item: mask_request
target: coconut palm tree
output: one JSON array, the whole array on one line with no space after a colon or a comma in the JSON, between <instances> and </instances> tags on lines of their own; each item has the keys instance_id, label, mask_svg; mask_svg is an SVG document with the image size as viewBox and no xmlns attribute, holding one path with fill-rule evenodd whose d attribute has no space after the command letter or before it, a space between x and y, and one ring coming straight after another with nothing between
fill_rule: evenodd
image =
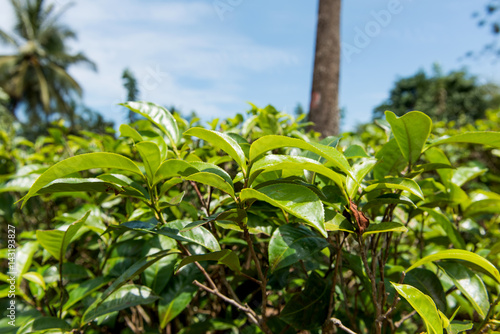
<instances>
[{"instance_id":1,"label":"coconut palm tree","mask_svg":"<svg viewBox=\"0 0 500 334\"><path fill-rule=\"evenodd\" d=\"M12 55L0 55L0 86L10 97L10 110L15 117L19 106L24 106L30 124L48 123L50 115L57 113L64 117L70 115L74 112L71 101L82 94L81 87L67 71L69 66L81 63L86 64L95 70L95 64L88 59L83 53L71 53L68 49L67 44L68 40L77 38L75 33L68 27L59 23L60 18L67 8L57 11L54 4L47 4L42 0L10 0L14 9L16 21L12 34L0 29L0 41L12 47L16 50Z\"/></svg>"}]
</instances>

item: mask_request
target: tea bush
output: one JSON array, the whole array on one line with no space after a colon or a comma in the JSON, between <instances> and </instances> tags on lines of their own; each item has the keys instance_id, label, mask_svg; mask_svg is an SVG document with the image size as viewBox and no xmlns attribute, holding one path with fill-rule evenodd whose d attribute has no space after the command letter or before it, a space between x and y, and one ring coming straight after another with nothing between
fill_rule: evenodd
<instances>
[{"instance_id":1,"label":"tea bush","mask_svg":"<svg viewBox=\"0 0 500 334\"><path fill-rule=\"evenodd\" d=\"M240 333L415 333L425 331L432 333L492 332L499 328L500 296L499 166L500 132L489 131L499 129L500 111L490 111L486 119L456 130L453 124L433 123L429 117L417 110L398 117L388 110L384 119L361 127L359 132L320 140L318 134L304 130L309 124L270 107L260 108L252 105L247 114L223 120L216 119L205 128L197 126L198 120L189 122L153 103L128 102L123 105L144 117L137 123L120 125L120 137L84 132L71 136L61 123L50 129L50 136L38 138L34 143L8 132L1 133L0 205L3 235L15 230L17 271L9 273L10 253L6 236L1 240L4 263L1 290L3 317L0 321L1 333ZM14 322L5 312L13 299L17 310ZM9 293L13 281L16 296Z\"/></svg>"}]
</instances>

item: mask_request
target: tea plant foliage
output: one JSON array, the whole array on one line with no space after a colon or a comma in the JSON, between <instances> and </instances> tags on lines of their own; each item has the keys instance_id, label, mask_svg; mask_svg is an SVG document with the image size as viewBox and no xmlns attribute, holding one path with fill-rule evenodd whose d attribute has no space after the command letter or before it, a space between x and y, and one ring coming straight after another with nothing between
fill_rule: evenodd
<instances>
[{"instance_id":1,"label":"tea plant foliage","mask_svg":"<svg viewBox=\"0 0 500 334\"><path fill-rule=\"evenodd\" d=\"M423 113L416 110L399 117L387 110L386 120L365 126L364 132L319 140L316 133L303 130L308 124L269 107L252 107L247 116L213 121L208 128L196 127L162 107L150 102L127 102L122 105L144 118L132 124L120 126L120 137L83 132L78 136L67 134L62 126L51 128L51 137L41 137L34 143L2 132L0 198L3 224L16 227L17 255L16 297L18 313L15 327L0 319L0 328L5 333L73 332L270 333L295 333L303 329L316 333L352 332L359 333L459 333L471 330L476 333L498 328L500 288L499 179L496 173L500 144L500 132L489 131L499 127L499 112L490 111L488 118L460 130L433 121ZM8 276L3 275L2 296L8 304Z\"/></svg>"}]
</instances>

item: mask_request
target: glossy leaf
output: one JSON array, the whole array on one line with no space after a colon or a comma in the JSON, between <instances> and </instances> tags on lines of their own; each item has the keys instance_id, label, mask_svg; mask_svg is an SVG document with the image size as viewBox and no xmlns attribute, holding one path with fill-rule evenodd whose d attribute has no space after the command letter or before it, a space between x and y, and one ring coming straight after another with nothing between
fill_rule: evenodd
<instances>
[{"instance_id":1,"label":"glossy leaf","mask_svg":"<svg viewBox=\"0 0 500 334\"><path fill-rule=\"evenodd\" d=\"M497 268L490 262L486 259L479 255L465 250L453 249L448 250L444 250L427 256L421 259L416 262L405 271L408 272L426 263L435 261L444 260L461 260L470 262L480 267L490 274L491 276L495 278L498 283L500 283L500 274Z\"/></svg>"},{"instance_id":2,"label":"glossy leaf","mask_svg":"<svg viewBox=\"0 0 500 334\"><path fill-rule=\"evenodd\" d=\"M129 125L125 124L121 124L119 128L120 134L121 137L132 138L135 142L139 142L143 141L143 139L139 132L133 128Z\"/></svg>"},{"instance_id":3,"label":"glossy leaf","mask_svg":"<svg viewBox=\"0 0 500 334\"><path fill-rule=\"evenodd\" d=\"M436 209L421 207L420 209L428 213L434 220L438 224L442 227L445 232L447 236L453 244L455 248L465 249L465 242L460 234L457 230L453 223L451 223L445 215Z\"/></svg>"},{"instance_id":4,"label":"glossy leaf","mask_svg":"<svg viewBox=\"0 0 500 334\"><path fill-rule=\"evenodd\" d=\"M236 273L240 273L241 269L240 263L237 254L227 249L223 249L225 250L210 253L206 254L194 255L188 256L182 259L178 266L176 270L177 271L186 265L198 261L198 262L205 261L217 261L217 263L225 265L230 269Z\"/></svg>"},{"instance_id":5,"label":"glossy leaf","mask_svg":"<svg viewBox=\"0 0 500 334\"><path fill-rule=\"evenodd\" d=\"M424 200L424 196L422 191L417 183L411 179L401 178L387 178L385 179L379 180L375 183L368 186L364 189L364 192L367 193L373 190L382 189L390 189L403 190L408 192Z\"/></svg>"},{"instance_id":6,"label":"glossy leaf","mask_svg":"<svg viewBox=\"0 0 500 334\"><path fill-rule=\"evenodd\" d=\"M416 208L417 206L408 198L404 196L396 194L390 193L388 194L384 194L368 201L367 203L363 205L363 210L366 212L373 208L384 208L385 205L390 204L402 204L407 206L411 208Z\"/></svg>"},{"instance_id":7,"label":"glossy leaf","mask_svg":"<svg viewBox=\"0 0 500 334\"><path fill-rule=\"evenodd\" d=\"M447 309L447 305L446 296L443 287L440 280L434 272L426 269L421 268L417 268L407 273L404 279L404 283L411 285L432 298L436 305L439 310L445 313Z\"/></svg>"},{"instance_id":8,"label":"glossy leaf","mask_svg":"<svg viewBox=\"0 0 500 334\"><path fill-rule=\"evenodd\" d=\"M115 291L103 302L97 305L95 303L90 306L83 315L81 325L88 323L101 316L124 309L143 304L150 304L156 301L159 297L155 295L151 289L145 286L133 285L125 285Z\"/></svg>"},{"instance_id":9,"label":"glossy leaf","mask_svg":"<svg viewBox=\"0 0 500 334\"><path fill-rule=\"evenodd\" d=\"M370 157L366 152L363 147L362 147L358 145L352 145L347 148L346 149L343 154L347 159L360 158L370 158Z\"/></svg>"},{"instance_id":10,"label":"glossy leaf","mask_svg":"<svg viewBox=\"0 0 500 334\"><path fill-rule=\"evenodd\" d=\"M206 172L201 172L190 175L184 179L200 183L208 185L218 189L228 194L233 198L235 198L234 190L231 184L228 184L224 179L217 175L212 173Z\"/></svg>"},{"instance_id":11,"label":"glossy leaf","mask_svg":"<svg viewBox=\"0 0 500 334\"><path fill-rule=\"evenodd\" d=\"M59 261L63 260L67 247L86 220L90 213L88 210L85 215L80 219L68 226L66 230L37 230L36 233L37 239L42 246L55 258Z\"/></svg>"},{"instance_id":12,"label":"glossy leaf","mask_svg":"<svg viewBox=\"0 0 500 334\"><path fill-rule=\"evenodd\" d=\"M356 232L353 224L346 219L342 214L336 213L335 213L334 217L326 222L325 223L325 227L327 231L342 231L350 233L354 233Z\"/></svg>"},{"instance_id":13,"label":"glossy leaf","mask_svg":"<svg viewBox=\"0 0 500 334\"><path fill-rule=\"evenodd\" d=\"M192 165L188 162L182 160L174 159L170 159L163 162L158 168L155 174L154 185L163 180L178 176L185 177L198 172L199 170Z\"/></svg>"},{"instance_id":14,"label":"glossy leaf","mask_svg":"<svg viewBox=\"0 0 500 334\"><path fill-rule=\"evenodd\" d=\"M72 331L72 328L65 320L54 317L44 316L46 317L39 317L31 320L24 324L17 330L16 334L41 333L48 331L55 330L59 333L69 332Z\"/></svg>"},{"instance_id":15,"label":"glossy leaf","mask_svg":"<svg viewBox=\"0 0 500 334\"><path fill-rule=\"evenodd\" d=\"M461 143L480 144L500 148L500 132L486 131L478 131L474 132L467 132L456 135L449 137L445 137L434 141L429 147L443 144L454 143Z\"/></svg>"},{"instance_id":16,"label":"glossy leaf","mask_svg":"<svg viewBox=\"0 0 500 334\"><path fill-rule=\"evenodd\" d=\"M114 183L104 181L100 179L96 178L64 178L60 179L57 179L51 182L39 190L36 195L42 194L62 192L108 192L112 193L115 192L119 193L122 189Z\"/></svg>"},{"instance_id":17,"label":"glossy leaf","mask_svg":"<svg viewBox=\"0 0 500 334\"><path fill-rule=\"evenodd\" d=\"M263 187L257 190L248 188L243 189L240 194L241 201L254 199L264 201L289 213L305 221L305 223L311 225L321 233L325 237L327 237L324 222L324 212L323 205L315 193L303 186L292 184L277 184Z\"/></svg>"},{"instance_id":18,"label":"glossy leaf","mask_svg":"<svg viewBox=\"0 0 500 334\"><path fill-rule=\"evenodd\" d=\"M391 126L392 132L397 142L403 156L405 158L409 165L415 164L419 158L425 144L430 133L432 122L430 118L425 114L418 111L412 111L398 118L393 112L386 111L385 114L387 120Z\"/></svg>"},{"instance_id":19,"label":"glossy leaf","mask_svg":"<svg viewBox=\"0 0 500 334\"><path fill-rule=\"evenodd\" d=\"M448 262L443 262L438 265L446 272L446 274L450 277L454 284L469 301L483 320L488 312L490 305L487 291L483 281L474 273L466 267L458 263Z\"/></svg>"},{"instance_id":20,"label":"glossy leaf","mask_svg":"<svg viewBox=\"0 0 500 334\"><path fill-rule=\"evenodd\" d=\"M100 297L96 302L101 303L105 300L115 291L125 284L139 275L146 269L155 263L162 258L169 255L181 253L176 249L172 249L170 250L166 250L160 251L151 255L146 256L135 262L127 269L116 279L113 282L103 293Z\"/></svg>"},{"instance_id":21,"label":"glossy leaf","mask_svg":"<svg viewBox=\"0 0 500 334\"><path fill-rule=\"evenodd\" d=\"M472 203L467 207L464 213L464 217L473 217L478 215L489 214L496 214L500 213L500 199L482 199L484 200L479 200Z\"/></svg>"},{"instance_id":22,"label":"glossy leaf","mask_svg":"<svg viewBox=\"0 0 500 334\"><path fill-rule=\"evenodd\" d=\"M143 142L136 143L135 146L141 157L145 167L148 178L149 183L153 185L153 180L156 172L161 163L161 155L159 147L155 143L147 141L141 141Z\"/></svg>"},{"instance_id":23,"label":"glossy leaf","mask_svg":"<svg viewBox=\"0 0 500 334\"><path fill-rule=\"evenodd\" d=\"M429 162L433 163L446 164L450 164L450 162L443 151L437 147L433 147L425 151L425 156ZM453 170L447 169L441 169L437 171L437 172L440 177L443 184L447 187L451 186L450 185L453 173Z\"/></svg>"},{"instance_id":24,"label":"glossy leaf","mask_svg":"<svg viewBox=\"0 0 500 334\"><path fill-rule=\"evenodd\" d=\"M279 315L280 319L297 329L314 329L321 326L322 323L326 320L328 309L329 293L330 289L328 284L330 281L323 278L317 273L314 270L306 282L304 289L299 293L293 296L287 303Z\"/></svg>"},{"instance_id":25,"label":"glossy leaf","mask_svg":"<svg viewBox=\"0 0 500 334\"><path fill-rule=\"evenodd\" d=\"M67 310L80 301L91 294L99 289L108 283L111 279L107 277L100 276L93 279L87 280L81 283L75 284L75 288L69 291L69 297L63 307L63 310Z\"/></svg>"},{"instance_id":26,"label":"glossy leaf","mask_svg":"<svg viewBox=\"0 0 500 334\"><path fill-rule=\"evenodd\" d=\"M349 198L353 198L357 193L360 185L362 181L369 172L374 168L378 161L375 159L363 159L363 160L353 165L352 170L353 171L354 179L347 177L346 184L347 191Z\"/></svg>"},{"instance_id":27,"label":"glossy leaf","mask_svg":"<svg viewBox=\"0 0 500 334\"><path fill-rule=\"evenodd\" d=\"M269 263L271 272L291 265L301 260L306 260L315 253L316 253L328 246L328 242L309 229L303 226L283 225L274 231L274 232L269 243Z\"/></svg>"},{"instance_id":28,"label":"glossy leaf","mask_svg":"<svg viewBox=\"0 0 500 334\"><path fill-rule=\"evenodd\" d=\"M316 143L310 143L299 139L282 136L273 135L269 135L260 138L252 143L250 150L250 161L254 162L258 157L264 153L275 149L287 147L294 147L313 152L324 158L328 161L328 165L335 166L348 175L351 175L351 169L347 160L344 155L334 148L329 146Z\"/></svg>"},{"instance_id":29,"label":"glossy leaf","mask_svg":"<svg viewBox=\"0 0 500 334\"><path fill-rule=\"evenodd\" d=\"M246 159L245 155L243 151L237 142L232 138L226 134L214 131L201 128L192 128L185 132L184 133L185 136L194 136L206 141L225 152L235 160L238 165L242 168L243 173L246 173Z\"/></svg>"},{"instance_id":30,"label":"glossy leaf","mask_svg":"<svg viewBox=\"0 0 500 334\"><path fill-rule=\"evenodd\" d=\"M205 227L199 226L190 230L180 232L192 221L184 220L177 220L168 223L167 226L163 227L155 232L169 237L170 237L176 240L183 241L192 242L203 246L211 251L221 251L220 246L213 234L209 232Z\"/></svg>"},{"instance_id":31,"label":"glossy leaf","mask_svg":"<svg viewBox=\"0 0 500 334\"><path fill-rule=\"evenodd\" d=\"M370 224L368 228L364 231L363 236L380 233L394 232L398 232L402 233L407 232L408 229L402 224L397 222L383 222L375 224L375 223Z\"/></svg>"},{"instance_id":32,"label":"glossy leaf","mask_svg":"<svg viewBox=\"0 0 500 334\"><path fill-rule=\"evenodd\" d=\"M399 284L391 282L391 283L399 294L413 307L422 318L427 328L428 333L441 334L443 333L443 327L442 329L441 319L435 304L430 297L420 291L411 285Z\"/></svg>"},{"instance_id":33,"label":"glossy leaf","mask_svg":"<svg viewBox=\"0 0 500 334\"><path fill-rule=\"evenodd\" d=\"M44 289L42 290L46 290L46 285L43 276L37 272L27 272L22 275L23 278L40 286Z\"/></svg>"},{"instance_id":34,"label":"glossy leaf","mask_svg":"<svg viewBox=\"0 0 500 334\"><path fill-rule=\"evenodd\" d=\"M121 104L126 107L130 110L139 114L143 116L155 124L168 137L173 147L179 142L181 136L175 119L167 109L156 104L149 102L145 102L139 101L137 102L129 102Z\"/></svg>"},{"instance_id":35,"label":"glossy leaf","mask_svg":"<svg viewBox=\"0 0 500 334\"><path fill-rule=\"evenodd\" d=\"M255 178L255 173L262 170L266 171L283 170L289 171L293 170L303 172L303 170L308 170L325 176L333 181L343 190L345 186L345 178L339 174L328 168L316 161L308 158L297 156L275 155L267 155L253 164L250 174L250 182Z\"/></svg>"},{"instance_id":36,"label":"glossy leaf","mask_svg":"<svg viewBox=\"0 0 500 334\"><path fill-rule=\"evenodd\" d=\"M482 175L488 171L488 169L484 169L477 167L460 167L453 171L453 175L451 181L451 182L460 187L469 181L481 175Z\"/></svg>"},{"instance_id":37,"label":"glossy leaf","mask_svg":"<svg viewBox=\"0 0 500 334\"><path fill-rule=\"evenodd\" d=\"M225 170L214 164L205 162L197 161L192 161L194 162L190 162L192 166L196 168L201 172L206 172L218 175L219 176L224 179L224 181L231 185L232 188L233 186L233 182L231 177Z\"/></svg>"},{"instance_id":38,"label":"glossy leaf","mask_svg":"<svg viewBox=\"0 0 500 334\"><path fill-rule=\"evenodd\" d=\"M138 174L142 176L142 173L136 164L131 160L119 154L99 152L97 153L91 153L75 156L62 161L54 165L48 169L41 175L37 179L23 199L22 207L24 206L28 199L35 195L39 190L53 181L73 173L85 170L99 168L114 168L123 170Z\"/></svg>"},{"instance_id":39,"label":"glossy leaf","mask_svg":"<svg viewBox=\"0 0 500 334\"><path fill-rule=\"evenodd\" d=\"M148 199L150 198L149 194L145 188L138 183L126 176L121 174L114 174L108 173L110 174L100 174L97 178L107 182L115 183L123 187L126 191L126 195L138 197L142 197Z\"/></svg>"},{"instance_id":40,"label":"glossy leaf","mask_svg":"<svg viewBox=\"0 0 500 334\"><path fill-rule=\"evenodd\" d=\"M183 311L189 304L198 290L198 287L191 283L195 280L200 280L204 277L199 270L193 265L189 265L181 269L178 274L173 277L169 283L166 290L161 295L161 299L158 304L158 315L160 322L160 328L165 328L167 324Z\"/></svg>"},{"instance_id":41,"label":"glossy leaf","mask_svg":"<svg viewBox=\"0 0 500 334\"><path fill-rule=\"evenodd\" d=\"M376 159L380 161L373 169L373 179L382 179L388 176L398 175L402 170L406 167L407 163L400 150L397 142L395 138L394 138L382 146L382 148L376 153Z\"/></svg>"}]
</instances>

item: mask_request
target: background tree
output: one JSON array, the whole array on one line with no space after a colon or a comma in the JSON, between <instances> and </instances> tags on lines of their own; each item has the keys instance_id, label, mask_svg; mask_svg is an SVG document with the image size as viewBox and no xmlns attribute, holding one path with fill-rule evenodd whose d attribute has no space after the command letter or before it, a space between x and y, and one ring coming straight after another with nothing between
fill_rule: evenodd
<instances>
[{"instance_id":1,"label":"background tree","mask_svg":"<svg viewBox=\"0 0 500 334\"><path fill-rule=\"evenodd\" d=\"M340 127L340 118L338 104L339 78L340 64L340 22L341 0L320 0L319 3L317 28L316 37L316 45L311 98L309 114L309 121L314 123L312 128L316 131L320 132L323 136L338 135Z\"/></svg>"},{"instance_id":2,"label":"background tree","mask_svg":"<svg viewBox=\"0 0 500 334\"><path fill-rule=\"evenodd\" d=\"M468 74L465 70L453 71L446 75L442 74L438 66L435 66L432 75L428 75L422 70L409 77L399 79L390 93L389 99L374 109L373 118L381 118L386 110L392 111L397 115L402 115L409 111L418 110L424 112L431 117L437 120L452 121L457 121L461 124L484 117L485 111L489 108L498 108L500 104L500 95L499 87L490 83L481 85L476 76Z\"/></svg>"},{"instance_id":3,"label":"background tree","mask_svg":"<svg viewBox=\"0 0 500 334\"><path fill-rule=\"evenodd\" d=\"M126 68L123 72L122 76L123 84L124 88L126 89L127 93L126 101L137 101L139 98L139 93L137 81L134 75L130 69ZM128 111L128 119L130 123L134 122L138 119L137 114L129 110Z\"/></svg>"},{"instance_id":4,"label":"background tree","mask_svg":"<svg viewBox=\"0 0 500 334\"><path fill-rule=\"evenodd\" d=\"M95 70L95 64L88 59L82 52L72 53L67 48L68 40L76 38L76 34L68 27L58 22L65 9L56 12L54 4L47 4L42 0L10 0L14 9L16 22L12 34L0 29L0 41L15 48L16 52L12 54L0 56L0 85L10 97L9 111L15 116L19 106L23 105L30 124L48 123L52 114L57 113L71 119L74 112L72 101L82 94L81 87L67 71L69 66L82 63L88 65Z\"/></svg>"},{"instance_id":5,"label":"background tree","mask_svg":"<svg viewBox=\"0 0 500 334\"><path fill-rule=\"evenodd\" d=\"M473 17L477 19L477 23L479 27L484 27L489 28L491 33L496 37L500 34L500 0L491 0L482 8L484 10L473 13ZM491 42L485 45L483 49L479 52L470 51L465 55L469 57L475 56L479 56L487 54L492 54L497 57L500 56L500 47L497 38L493 38Z\"/></svg>"}]
</instances>

